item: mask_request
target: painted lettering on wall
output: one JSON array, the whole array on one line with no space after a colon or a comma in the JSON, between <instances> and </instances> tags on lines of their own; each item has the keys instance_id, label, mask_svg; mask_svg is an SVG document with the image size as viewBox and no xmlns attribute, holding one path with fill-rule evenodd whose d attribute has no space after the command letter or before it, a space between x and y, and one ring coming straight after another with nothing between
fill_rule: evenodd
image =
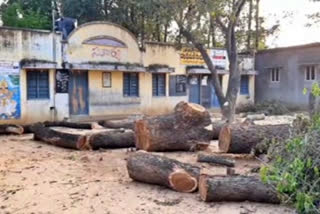
<instances>
[{"instance_id":1,"label":"painted lettering on wall","mask_svg":"<svg viewBox=\"0 0 320 214\"><path fill-rule=\"evenodd\" d=\"M200 52L195 49L191 48L182 48L181 52L180 53L180 60L181 64L186 65L204 65L205 63Z\"/></svg>"},{"instance_id":2,"label":"painted lettering on wall","mask_svg":"<svg viewBox=\"0 0 320 214\"><path fill-rule=\"evenodd\" d=\"M93 58L100 57L107 57L105 56L113 58L119 61L121 60L121 50L116 48L109 49L109 48L94 47L93 49L92 47L92 54L91 54Z\"/></svg>"},{"instance_id":3,"label":"painted lettering on wall","mask_svg":"<svg viewBox=\"0 0 320 214\"><path fill-rule=\"evenodd\" d=\"M20 81L19 70L18 68L8 67L4 67L0 65L0 120L5 120L20 119L21 115L20 90Z\"/></svg>"}]
</instances>

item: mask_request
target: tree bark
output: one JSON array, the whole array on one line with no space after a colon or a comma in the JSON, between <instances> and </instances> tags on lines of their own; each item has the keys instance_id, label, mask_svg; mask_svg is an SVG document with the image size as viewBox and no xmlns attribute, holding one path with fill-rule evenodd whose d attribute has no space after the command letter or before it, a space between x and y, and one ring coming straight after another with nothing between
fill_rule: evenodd
<instances>
[{"instance_id":1,"label":"tree bark","mask_svg":"<svg viewBox=\"0 0 320 214\"><path fill-rule=\"evenodd\" d=\"M218 140L219 138L220 132L224 125L225 127L226 123L225 121L218 121L216 122L215 122L212 124L213 128L212 126L213 134L213 140Z\"/></svg>"},{"instance_id":2,"label":"tree bark","mask_svg":"<svg viewBox=\"0 0 320 214\"><path fill-rule=\"evenodd\" d=\"M72 134L61 132L56 131L42 125L36 125L32 127L32 132L34 132L34 140L38 141L42 141L49 144L59 147L78 150L87 150L91 148L87 145L87 140L86 136L80 135Z\"/></svg>"},{"instance_id":3,"label":"tree bark","mask_svg":"<svg viewBox=\"0 0 320 214\"><path fill-rule=\"evenodd\" d=\"M175 108L174 113L167 115L142 119L135 123L136 145L137 148L142 150L158 152L163 151L192 151L196 149L198 142L205 142L209 143L212 138L212 132L204 128L211 123L210 115L206 109L196 104L181 102Z\"/></svg>"},{"instance_id":4,"label":"tree bark","mask_svg":"<svg viewBox=\"0 0 320 214\"><path fill-rule=\"evenodd\" d=\"M190 193L196 191L198 187L198 179L200 175L200 168L192 165L183 163L164 157L154 155L146 153L137 153L130 156L127 161L127 167L129 175L133 180L141 182L150 184L154 184L164 186L179 192Z\"/></svg>"},{"instance_id":5,"label":"tree bark","mask_svg":"<svg viewBox=\"0 0 320 214\"><path fill-rule=\"evenodd\" d=\"M249 9L248 24L248 28L247 43L247 50L249 51L251 50L252 30L252 26L253 10L253 0L250 0L249 3Z\"/></svg>"},{"instance_id":6,"label":"tree bark","mask_svg":"<svg viewBox=\"0 0 320 214\"><path fill-rule=\"evenodd\" d=\"M100 125L106 128L113 129L129 129L133 130L134 129L134 125L135 121L133 120L129 120L125 119L127 120L114 120L100 121L99 124Z\"/></svg>"},{"instance_id":7,"label":"tree bark","mask_svg":"<svg viewBox=\"0 0 320 214\"><path fill-rule=\"evenodd\" d=\"M91 135L89 139L89 143L91 147L93 150L104 149L115 149L126 148L135 147L135 141L134 132L132 131L125 132L113 131L108 131L110 132L105 132Z\"/></svg>"},{"instance_id":8,"label":"tree bark","mask_svg":"<svg viewBox=\"0 0 320 214\"><path fill-rule=\"evenodd\" d=\"M45 127L62 127L78 129L90 129L88 130L94 129L94 125L91 123L76 123L64 121L57 121L53 122L49 121L47 121L43 123Z\"/></svg>"},{"instance_id":9,"label":"tree bark","mask_svg":"<svg viewBox=\"0 0 320 214\"><path fill-rule=\"evenodd\" d=\"M200 175L199 188L200 195L202 200L206 202L221 202L226 201L241 202L246 201L266 203L279 204L280 202L276 192L272 187L261 182L259 178L254 177L238 176L212 176Z\"/></svg>"},{"instance_id":10,"label":"tree bark","mask_svg":"<svg viewBox=\"0 0 320 214\"><path fill-rule=\"evenodd\" d=\"M217 157L219 156L212 155L201 153L200 153L197 158L198 163L199 162L215 164L229 167L233 167L235 166L235 162L232 160L227 159L222 157Z\"/></svg>"},{"instance_id":11,"label":"tree bark","mask_svg":"<svg viewBox=\"0 0 320 214\"><path fill-rule=\"evenodd\" d=\"M256 0L256 18L255 16L256 22L256 30L255 45L256 51L259 50L260 34L260 20L259 22L260 14L260 0Z\"/></svg>"},{"instance_id":12,"label":"tree bark","mask_svg":"<svg viewBox=\"0 0 320 214\"><path fill-rule=\"evenodd\" d=\"M250 154L253 150L257 154L267 153L268 148L268 144L275 140L287 140L290 136L290 126L285 124L286 125L257 125L247 124L249 125L241 124L233 124L231 125L227 125L223 127L220 133L219 140L219 147L220 151L227 153L242 154Z\"/></svg>"},{"instance_id":13,"label":"tree bark","mask_svg":"<svg viewBox=\"0 0 320 214\"><path fill-rule=\"evenodd\" d=\"M0 135L9 135L11 134L16 135L20 135L24 133L24 130L22 126L18 125L4 124L5 125L0 125Z\"/></svg>"}]
</instances>

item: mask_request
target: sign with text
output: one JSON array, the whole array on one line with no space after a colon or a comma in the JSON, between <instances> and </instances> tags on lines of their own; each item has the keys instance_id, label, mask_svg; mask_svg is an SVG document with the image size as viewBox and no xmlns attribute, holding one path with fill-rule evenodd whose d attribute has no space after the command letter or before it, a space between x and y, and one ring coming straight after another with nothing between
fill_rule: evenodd
<instances>
[{"instance_id":1,"label":"sign with text","mask_svg":"<svg viewBox=\"0 0 320 214\"><path fill-rule=\"evenodd\" d=\"M229 62L227 52L226 50L212 49L210 52L210 56L214 66L219 70L228 70L229 68Z\"/></svg>"},{"instance_id":2,"label":"sign with text","mask_svg":"<svg viewBox=\"0 0 320 214\"><path fill-rule=\"evenodd\" d=\"M193 48L183 48L180 53L180 63L184 65L204 65L205 63L200 52Z\"/></svg>"}]
</instances>

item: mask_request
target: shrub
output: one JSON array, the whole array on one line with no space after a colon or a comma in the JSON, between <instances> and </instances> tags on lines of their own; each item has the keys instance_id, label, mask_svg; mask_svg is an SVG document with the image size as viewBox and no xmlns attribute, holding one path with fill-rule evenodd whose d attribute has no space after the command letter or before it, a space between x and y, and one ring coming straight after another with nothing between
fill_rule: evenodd
<instances>
[{"instance_id":1,"label":"shrub","mask_svg":"<svg viewBox=\"0 0 320 214\"><path fill-rule=\"evenodd\" d=\"M269 151L269 155L272 161L270 165L261 169L260 173L263 181L272 185L277 189L281 198L284 203L294 204L298 212L302 214L315 214L320 213L320 116L316 116L309 122L300 119L293 124L304 126L302 127L295 127L293 138L284 143L276 143L271 146Z\"/></svg>"}]
</instances>

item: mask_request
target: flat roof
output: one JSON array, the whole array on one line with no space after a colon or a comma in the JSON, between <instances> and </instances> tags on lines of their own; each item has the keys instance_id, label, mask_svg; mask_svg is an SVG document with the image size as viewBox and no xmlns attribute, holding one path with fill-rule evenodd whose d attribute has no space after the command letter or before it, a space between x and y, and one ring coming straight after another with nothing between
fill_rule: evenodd
<instances>
[{"instance_id":1,"label":"flat roof","mask_svg":"<svg viewBox=\"0 0 320 214\"><path fill-rule=\"evenodd\" d=\"M275 48L263 50L258 51L257 54L269 53L270 52L275 52L291 50L296 50L303 49L307 48L320 47L320 42L314 42L316 43L312 43L301 45L292 46L282 47Z\"/></svg>"}]
</instances>

